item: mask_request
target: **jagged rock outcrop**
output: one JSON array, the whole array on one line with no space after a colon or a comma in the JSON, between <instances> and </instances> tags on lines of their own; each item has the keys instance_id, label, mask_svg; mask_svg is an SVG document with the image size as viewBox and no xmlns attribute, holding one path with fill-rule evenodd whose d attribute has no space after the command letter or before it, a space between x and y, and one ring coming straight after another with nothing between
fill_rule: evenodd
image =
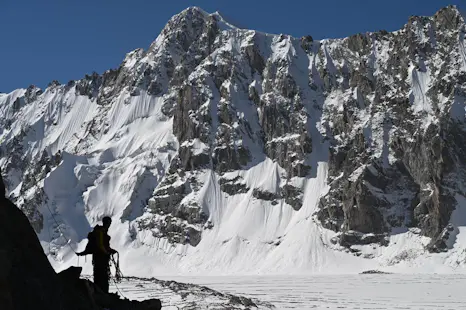
<instances>
[{"instance_id":1,"label":"jagged rock outcrop","mask_svg":"<svg viewBox=\"0 0 466 310\"><path fill-rule=\"evenodd\" d=\"M48 261L39 242L38 238L25 215L11 202L5 198L5 190L3 186L3 181L0 181L0 241L2 244L0 251L0 285L1 303L3 309L31 309L35 308L52 309L65 309L65 298L58 278ZM85 308L77 304L75 305L70 305L70 309L83 309Z\"/></svg>"}]
</instances>

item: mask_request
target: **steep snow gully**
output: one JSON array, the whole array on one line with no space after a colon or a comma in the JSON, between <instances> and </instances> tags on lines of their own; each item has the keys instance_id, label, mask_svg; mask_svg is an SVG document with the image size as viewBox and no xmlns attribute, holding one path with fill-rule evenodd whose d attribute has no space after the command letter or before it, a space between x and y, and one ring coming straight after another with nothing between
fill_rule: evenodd
<instances>
[{"instance_id":1,"label":"steep snow gully","mask_svg":"<svg viewBox=\"0 0 466 310\"><path fill-rule=\"evenodd\" d=\"M359 34L349 38L315 41L311 37L295 38L285 35L274 35L233 27L217 13L211 15L194 6L173 17L147 51L139 49L128 54L119 68L63 84L54 81L43 91L33 86L0 95L0 165L5 175L8 194L29 218L53 267L59 271L73 265L83 265L85 274L91 274L91 262L78 261L72 250L84 250L87 232L107 214L113 218L111 246L120 252L122 270L127 275L143 277L190 274L209 275L356 273L370 269L399 272L466 272L466 225L465 112L466 82L465 19L453 5L430 17L412 17L400 31Z\"/></svg>"}]
</instances>

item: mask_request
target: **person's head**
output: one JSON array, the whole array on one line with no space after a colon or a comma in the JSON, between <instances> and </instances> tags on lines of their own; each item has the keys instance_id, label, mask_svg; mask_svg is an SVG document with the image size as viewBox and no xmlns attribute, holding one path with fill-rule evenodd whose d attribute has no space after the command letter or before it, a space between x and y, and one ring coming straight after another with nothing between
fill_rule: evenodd
<instances>
[{"instance_id":1,"label":"person's head","mask_svg":"<svg viewBox=\"0 0 466 310\"><path fill-rule=\"evenodd\" d=\"M104 229L108 230L108 229L110 226L112 221L110 217L106 216L102 219Z\"/></svg>"}]
</instances>

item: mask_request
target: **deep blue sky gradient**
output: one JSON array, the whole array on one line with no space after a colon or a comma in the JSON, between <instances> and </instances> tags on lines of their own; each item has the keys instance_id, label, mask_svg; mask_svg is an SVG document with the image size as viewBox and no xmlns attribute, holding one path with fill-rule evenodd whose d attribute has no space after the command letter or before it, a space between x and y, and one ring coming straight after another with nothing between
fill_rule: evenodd
<instances>
[{"instance_id":1,"label":"deep blue sky gradient","mask_svg":"<svg viewBox=\"0 0 466 310\"><path fill-rule=\"evenodd\" d=\"M139 47L147 48L157 36L170 17L189 6L198 6L209 12L219 11L230 22L241 27L272 33L286 33L297 37L309 34L316 39L343 37L360 32L383 30L393 31L401 28L411 15L433 15L439 8L453 4L466 11L466 0L281 0L212 0L208 1L166 0L0 0L0 92L9 92L16 88L24 88L32 84L43 88L54 79L64 83L72 79L80 79L86 74L94 71L101 73L108 69L118 67L126 53Z\"/></svg>"}]
</instances>

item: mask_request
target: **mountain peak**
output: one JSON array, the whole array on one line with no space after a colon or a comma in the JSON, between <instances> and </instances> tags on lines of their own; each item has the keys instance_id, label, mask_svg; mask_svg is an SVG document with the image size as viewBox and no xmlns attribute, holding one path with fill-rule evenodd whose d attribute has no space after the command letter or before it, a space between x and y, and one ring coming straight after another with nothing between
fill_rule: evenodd
<instances>
[{"instance_id":1,"label":"mountain peak","mask_svg":"<svg viewBox=\"0 0 466 310\"><path fill-rule=\"evenodd\" d=\"M218 11L213 13L209 13L199 7L195 6L191 6L182 11L171 18L167 24L166 28L172 29L177 26L185 25L188 20L191 24L202 20L203 22L213 21L217 22L219 27L224 30L229 29L235 29L239 28L226 20L224 16Z\"/></svg>"},{"instance_id":2,"label":"mountain peak","mask_svg":"<svg viewBox=\"0 0 466 310\"><path fill-rule=\"evenodd\" d=\"M465 14L461 12L461 10L455 5L450 5L448 6L443 8L436 12L434 16L435 21L439 24L442 25L447 28L452 29L457 29L460 25L465 23L466 21Z\"/></svg>"},{"instance_id":3,"label":"mountain peak","mask_svg":"<svg viewBox=\"0 0 466 310\"><path fill-rule=\"evenodd\" d=\"M205 16L207 16L210 14L206 12L206 11L201 8L197 6L191 6L183 10L180 14L201 14Z\"/></svg>"},{"instance_id":4,"label":"mountain peak","mask_svg":"<svg viewBox=\"0 0 466 310\"><path fill-rule=\"evenodd\" d=\"M170 18L166 25L162 31L162 34L166 34L176 29L183 31L185 31L197 26L205 23L209 20L210 16L207 12L198 7L193 6L186 9L177 14Z\"/></svg>"},{"instance_id":5,"label":"mountain peak","mask_svg":"<svg viewBox=\"0 0 466 310\"><path fill-rule=\"evenodd\" d=\"M205 11L199 7L195 6L192 6L185 9L179 13L173 16L168 23L173 22L171 21L187 20L185 19L190 20L203 19L205 20L209 18L210 14Z\"/></svg>"}]
</instances>

